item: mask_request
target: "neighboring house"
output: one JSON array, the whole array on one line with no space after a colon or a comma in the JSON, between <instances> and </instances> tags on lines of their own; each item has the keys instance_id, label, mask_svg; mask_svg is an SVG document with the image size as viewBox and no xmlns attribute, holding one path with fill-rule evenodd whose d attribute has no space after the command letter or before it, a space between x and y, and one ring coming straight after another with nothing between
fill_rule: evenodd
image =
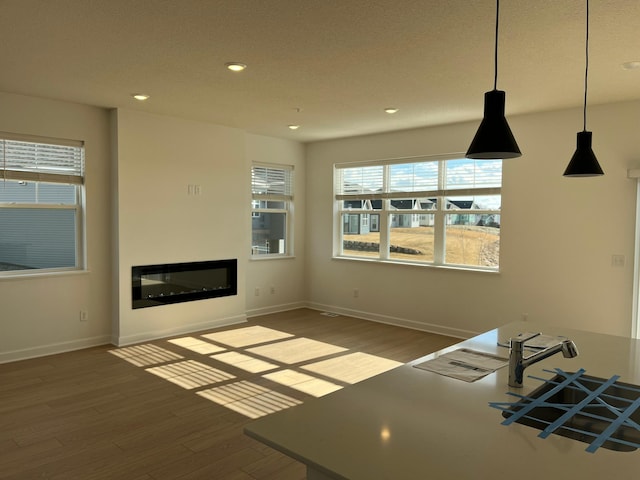
<instances>
[{"instance_id":1,"label":"neighboring house","mask_svg":"<svg viewBox=\"0 0 640 480\"><path fill-rule=\"evenodd\" d=\"M402 199L400 200L391 200L391 210L400 210L404 211L397 214L393 214L391 218L391 228L413 228L421 226L420 219L421 215L417 213L409 213L410 210L421 210L421 202L417 199Z\"/></svg>"},{"instance_id":2,"label":"neighboring house","mask_svg":"<svg viewBox=\"0 0 640 480\"><path fill-rule=\"evenodd\" d=\"M435 210L437 206L437 200L434 198L430 199L424 199L420 201L420 208L423 210ZM434 214L420 214L420 218L419 223L420 226L434 226Z\"/></svg>"},{"instance_id":3,"label":"neighboring house","mask_svg":"<svg viewBox=\"0 0 640 480\"><path fill-rule=\"evenodd\" d=\"M397 210L398 214L392 214L390 228L414 228L422 226L434 226L434 215L427 213L411 213L411 210L436 210L437 198L428 199L403 199L391 200L391 210ZM495 214L482 214L470 213L470 211L481 209L473 200L452 200L446 199L446 210L461 210L465 213L448 214L446 220L448 225L467 225L486 226L500 228L500 216ZM343 234L366 234L372 232L378 232L380 228L380 215L376 213L344 213L343 218ZM344 208L362 209L375 211L382 209L382 200L344 200Z\"/></svg>"},{"instance_id":4,"label":"neighboring house","mask_svg":"<svg viewBox=\"0 0 640 480\"><path fill-rule=\"evenodd\" d=\"M343 230L344 234L366 234L372 231L379 231L379 215L376 214L346 213L343 216ZM365 209L373 209L372 203L376 202L376 200L372 201L368 200L344 200L344 208ZM375 217L374 229L371 229L371 217Z\"/></svg>"},{"instance_id":5,"label":"neighboring house","mask_svg":"<svg viewBox=\"0 0 640 480\"><path fill-rule=\"evenodd\" d=\"M455 214L447 216L447 225L475 225L481 221L482 215L479 215L471 213L463 213L459 214ZM447 200L446 209L449 210L463 210L467 212L470 210L479 209L478 205L473 201L459 200Z\"/></svg>"},{"instance_id":6,"label":"neighboring house","mask_svg":"<svg viewBox=\"0 0 640 480\"><path fill-rule=\"evenodd\" d=\"M345 214L343 217L343 230L344 234L366 234L372 231L379 231L379 215L361 214ZM375 229L371 231L370 224L370 216L375 216L377 220L375 223Z\"/></svg>"},{"instance_id":7,"label":"neighboring house","mask_svg":"<svg viewBox=\"0 0 640 480\"><path fill-rule=\"evenodd\" d=\"M451 215L448 222L449 225L468 225L485 226L499 228L500 226L500 214L485 214L461 213L457 214ZM451 210L464 210L467 212L471 210L477 210L481 208L473 201L452 200L448 202L446 209Z\"/></svg>"},{"instance_id":8,"label":"neighboring house","mask_svg":"<svg viewBox=\"0 0 640 480\"><path fill-rule=\"evenodd\" d=\"M399 199L397 200L391 200L391 210L399 210L398 214L392 214L391 228L412 228L422 226L421 219L422 215L415 213L410 213L411 210L418 210L422 208L418 199ZM363 234L380 231L380 215L376 213L345 213L343 216L343 230L345 234ZM343 205L347 208L362 209L377 211L382 209L382 200L379 199L375 200L345 200Z\"/></svg>"},{"instance_id":9,"label":"neighboring house","mask_svg":"<svg viewBox=\"0 0 640 480\"><path fill-rule=\"evenodd\" d=\"M284 236L286 229L286 219L284 215L275 215L268 212L254 212L252 214L252 255L265 254L281 254L285 253ZM257 209L265 206L259 202L253 200L253 204Z\"/></svg>"}]
</instances>

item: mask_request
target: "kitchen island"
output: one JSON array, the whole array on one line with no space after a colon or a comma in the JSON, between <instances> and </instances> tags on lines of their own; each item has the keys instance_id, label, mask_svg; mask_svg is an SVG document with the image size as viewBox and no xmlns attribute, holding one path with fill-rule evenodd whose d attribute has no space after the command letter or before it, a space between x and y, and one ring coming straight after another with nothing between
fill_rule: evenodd
<instances>
[{"instance_id":1,"label":"kitchen island","mask_svg":"<svg viewBox=\"0 0 640 480\"><path fill-rule=\"evenodd\" d=\"M364 480L415 480L423 478L444 479L535 479L578 478L582 479L635 478L640 472L640 449L630 452L621 452L600 448L593 453L585 451L588 444L553 434L544 439L538 437L539 430L519 424L501 425L503 418L500 410L490 407L489 402L514 402L518 399L506 394L509 390L526 396L543 383L527 376L532 375L547 379L555 375L544 370L575 371L583 367L588 375L608 378L617 374L622 382L640 385L640 340L554 327L528 322L515 322L462 342L321 398L310 400L299 406L258 419L245 427L246 434L307 465L308 480L335 479ZM547 335L567 336L577 344L580 355L572 360L556 354L526 369L523 389L508 387L508 366L471 383L413 367L428 360L461 348L508 357L508 349L497 344L521 333L539 331Z\"/></svg>"}]
</instances>

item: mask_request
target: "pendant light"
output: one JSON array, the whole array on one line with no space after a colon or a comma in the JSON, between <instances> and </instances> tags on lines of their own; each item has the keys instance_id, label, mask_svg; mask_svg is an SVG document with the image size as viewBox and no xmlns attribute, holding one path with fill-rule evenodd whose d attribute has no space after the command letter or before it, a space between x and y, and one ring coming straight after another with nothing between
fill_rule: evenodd
<instances>
[{"instance_id":1,"label":"pendant light","mask_svg":"<svg viewBox=\"0 0 640 480\"><path fill-rule=\"evenodd\" d=\"M498 40L499 18L499 0L496 0L496 16L494 62L494 89L484 94L484 117L466 154L466 158L477 159L503 159L519 157L521 153L505 117L505 92L497 90L498 62Z\"/></svg>"},{"instance_id":2,"label":"pendant light","mask_svg":"<svg viewBox=\"0 0 640 480\"><path fill-rule=\"evenodd\" d=\"M592 132L586 130L587 91L588 67L589 15L589 0L586 0L586 41L585 54L586 58L585 65L584 90L583 121L583 131L577 133L577 148L570 161L563 175L566 177L579 177L602 176L604 173L600 166L592 149Z\"/></svg>"}]
</instances>

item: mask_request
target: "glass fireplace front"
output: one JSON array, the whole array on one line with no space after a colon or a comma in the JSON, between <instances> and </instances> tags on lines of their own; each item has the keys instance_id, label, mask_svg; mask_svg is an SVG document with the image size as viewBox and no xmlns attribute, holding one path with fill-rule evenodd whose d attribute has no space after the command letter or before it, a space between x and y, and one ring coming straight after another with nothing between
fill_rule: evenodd
<instances>
[{"instance_id":1,"label":"glass fireplace front","mask_svg":"<svg viewBox=\"0 0 640 480\"><path fill-rule=\"evenodd\" d=\"M138 266L132 267L132 305L133 309L233 295L237 295L237 259L210 261Z\"/></svg>"}]
</instances>

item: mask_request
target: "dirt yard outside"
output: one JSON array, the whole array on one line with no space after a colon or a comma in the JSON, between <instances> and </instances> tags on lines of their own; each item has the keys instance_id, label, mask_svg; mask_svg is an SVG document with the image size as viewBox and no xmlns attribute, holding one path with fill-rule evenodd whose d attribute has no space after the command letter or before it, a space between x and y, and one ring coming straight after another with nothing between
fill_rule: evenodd
<instances>
[{"instance_id":1,"label":"dirt yard outside","mask_svg":"<svg viewBox=\"0 0 640 480\"><path fill-rule=\"evenodd\" d=\"M446 264L454 264L491 267L497 267L499 262L499 228L458 225L448 225L446 233ZM391 228L390 242L392 246L420 251L420 254L408 254L391 251L389 256L393 259L427 262L433 261L433 227L418 227L414 228ZM380 237L378 232L360 235L344 235L344 241L372 243L378 244ZM371 257L378 257L377 252L352 249L348 251L345 247L345 253L352 255Z\"/></svg>"}]
</instances>

